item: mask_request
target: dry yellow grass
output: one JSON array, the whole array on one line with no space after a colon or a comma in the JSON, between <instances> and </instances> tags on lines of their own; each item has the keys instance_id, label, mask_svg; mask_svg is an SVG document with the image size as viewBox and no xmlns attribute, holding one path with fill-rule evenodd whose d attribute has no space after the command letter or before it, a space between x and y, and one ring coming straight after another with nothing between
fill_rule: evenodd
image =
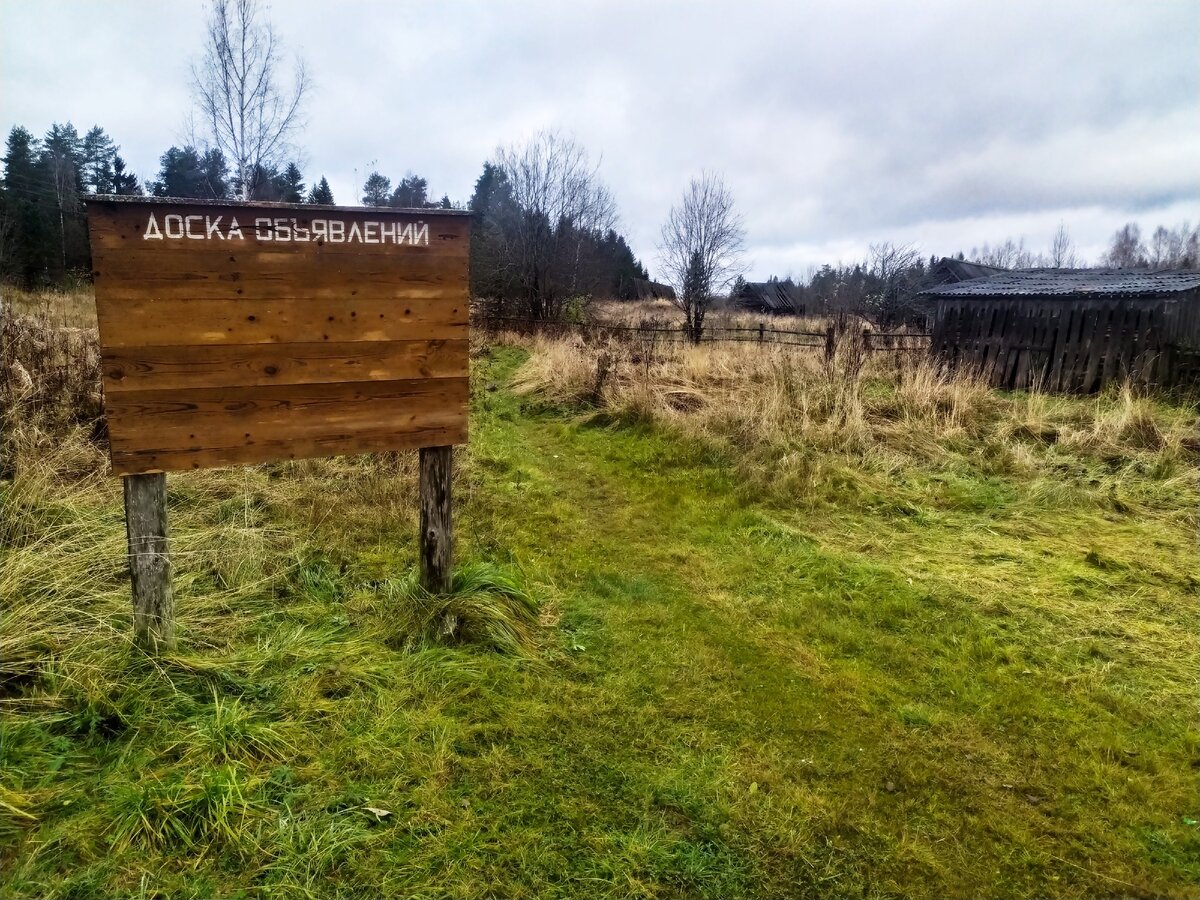
<instances>
[{"instance_id":1,"label":"dry yellow grass","mask_svg":"<svg viewBox=\"0 0 1200 900\"><path fill-rule=\"evenodd\" d=\"M1068 483L1092 493L1111 492L1124 471L1148 472L1156 494L1178 489L1190 494L1198 473L1195 404L1147 396L1126 384L1092 397L996 392L971 372L951 372L922 354L883 352L868 355L847 331L831 360L823 352L751 345L588 344L577 338L506 337L527 347L531 355L516 377L517 390L558 403L590 403L615 416L661 423L683 433L728 446L746 472L772 485L814 485L835 463L878 478L905 466L967 467L979 473L1048 480L1047 489L1056 490Z\"/></svg>"}]
</instances>

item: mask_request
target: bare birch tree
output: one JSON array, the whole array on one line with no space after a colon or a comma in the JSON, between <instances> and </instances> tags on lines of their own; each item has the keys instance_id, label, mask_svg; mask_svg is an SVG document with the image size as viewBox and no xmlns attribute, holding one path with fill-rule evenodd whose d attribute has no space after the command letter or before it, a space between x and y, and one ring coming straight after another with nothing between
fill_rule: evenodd
<instances>
[{"instance_id":1,"label":"bare birch tree","mask_svg":"<svg viewBox=\"0 0 1200 900\"><path fill-rule=\"evenodd\" d=\"M506 229L506 256L529 316L538 319L557 319L566 298L587 292L589 286L583 280L583 235L600 233L614 226L617 208L609 190L599 178L597 165L593 165L585 149L572 138L550 131L542 131L524 145L513 145L497 150L496 167L503 173L518 214Z\"/></svg>"},{"instance_id":2,"label":"bare birch tree","mask_svg":"<svg viewBox=\"0 0 1200 900\"><path fill-rule=\"evenodd\" d=\"M213 146L222 150L234 169L242 199L250 199L257 174L278 165L287 149L290 135L302 125L302 109L310 85L303 61L296 59L293 83L286 91L277 79L281 63L282 44L272 24L267 20L257 0L212 0L203 60L193 67L193 84L196 102Z\"/></svg>"},{"instance_id":3,"label":"bare birch tree","mask_svg":"<svg viewBox=\"0 0 1200 900\"><path fill-rule=\"evenodd\" d=\"M1049 257L1050 266L1056 268L1076 268L1078 264L1078 258L1068 231L1064 223L1060 223L1052 241Z\"/></svg>"},{"instance_id":4,"label":"bare birch tree","mask_svg":"<svg viewBox=\"0 0 1200 900\"><path fill-rule=\"evenodd\" d=\"M685 314L687 335L697 344L702 337L704 318L715 297L745 271L743 263L745 232L742 219L735 209L733 195L720 174L705 171L699 178L693 178L679 203L671 209L661 231L661 242L658 248L661 266L676 289L676 303Z\"/></svg>"}]
</instances>

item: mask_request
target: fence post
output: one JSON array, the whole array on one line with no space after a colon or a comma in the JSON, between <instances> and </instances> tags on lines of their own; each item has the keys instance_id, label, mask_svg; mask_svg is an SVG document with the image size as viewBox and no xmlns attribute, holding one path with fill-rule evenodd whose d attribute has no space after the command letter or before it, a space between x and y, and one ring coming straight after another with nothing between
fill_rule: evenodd
<instances>
[{"instance_id":1,"label":"fence post","mask_svg":"<svg viewBox=\"0 0 1200 900\"><path fill-rule=\"evenodd\" d=\"M419 455L420 535L420 564L421 584L429 593L440 594L448 593L451 587L453 534L451 485L452 479L452 447L448 446L420 447Z\"/></svg>"},{"instance_id":2,"label":"fence post","mask_svg":"<svg viewBox=\"0 0 1200 900\"><path fill-rule=\"evenodd\" d=\"M174 648L174 609L168 543L165 473L126 475L123 484L133 611L134 638L137 645L152 655Z\"/></svg>"},{"instance_id":3,"label":"fence post","mask_svg":"<svg viewBox=\"0 0 1200 900\"><path fill-rule=\"evenodd\" d=\"M758 341L761 345L764 341L764 324L761 320L758 325Z\"/></svg>"}]
</instances>

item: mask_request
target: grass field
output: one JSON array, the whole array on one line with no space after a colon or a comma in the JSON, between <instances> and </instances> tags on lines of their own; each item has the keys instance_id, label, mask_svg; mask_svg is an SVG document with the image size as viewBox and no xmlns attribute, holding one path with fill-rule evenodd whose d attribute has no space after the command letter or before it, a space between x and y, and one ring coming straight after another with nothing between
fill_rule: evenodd
<instances>
[{"instance_id":1,"label":"grass field","mask_svg":"<svg viewBox=\"0 0 1200 900\"><path fill-rule=\"evenodd\" d=\"M1113 393L1096 399L1006 396L908 364L796 361L782 353L676 349L656 355L515 339L479 349L473 361L472 435L456 479L460 576L455 597L425 598L415 587L415 465L412 456L326 460L169 477L181 650L155 663L131 651L120 489L82 428L21 435L17 476L0 486L0 895L18 897L1200 897L1200 733L1196 717L1200 651L1195 519L1198 497L1193 406ZM598 385L599 353L619 357Z\"/></svg>"}]
</instances>

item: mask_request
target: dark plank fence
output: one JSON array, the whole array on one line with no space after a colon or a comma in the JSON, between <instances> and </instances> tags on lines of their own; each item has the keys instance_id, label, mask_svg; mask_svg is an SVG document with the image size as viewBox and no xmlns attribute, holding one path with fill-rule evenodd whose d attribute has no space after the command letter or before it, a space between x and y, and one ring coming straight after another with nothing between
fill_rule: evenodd
<instances>
[{"instance_id":1,"label":"dark plank fence","mask_svg":"<svg viewBox=\"0 0 1200 900\"><path fill-rule=\"evenodd\" d=\"M1126 379L1148 386L1171 386L1195 381L1200 372L1200 354L1187 348L1188 337L1200 329L1200 304L1195 297L1173 297L1006 298L940 298L933 316L931 350L956 368L975 368L994 386L1007 389L1038 388L1051 391L1093 392L1112 381Z\"/></svg>"}]
</instances>

